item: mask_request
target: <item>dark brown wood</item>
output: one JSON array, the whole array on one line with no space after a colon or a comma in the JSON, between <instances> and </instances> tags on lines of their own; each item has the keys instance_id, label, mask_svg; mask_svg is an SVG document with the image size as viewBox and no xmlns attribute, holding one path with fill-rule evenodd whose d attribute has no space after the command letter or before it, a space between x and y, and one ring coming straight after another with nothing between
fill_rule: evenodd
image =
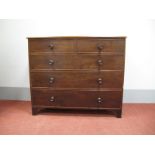
<instances>
[{"instance_id":1,"label":"dark brown wood","mask_svg":"<svg viewBox=\"0 0 155 155\"><path fill-rule=\"evenodd\" d=\"M32 55L31 54L30 61L31 65L31 69L65 69L76 70L78 69L83 70L81 69L90 70L98 70L99 66L100 68L100 70L123 70L124 65L124 55L101 55L100 57L96 54L55 54L44 54L40 53L42 54ZM99 64L99 60L103 62Z\"/></svg>"},{"instance_id":2,"label":"dark brown wood","mask_svg":"<svg viewBox=\"0 0 155 155\"><path fill-rule=\"evenodd\" d=\"M62 39L57 40L53 39L49 39L46 38L42 39L31 39L30 43L29 41L29 46L30 52L73 52L75 51L76 43L75 45L75 40L71 39L66 39L68 40Z\"/></svg>"},{"instance_id":3,"label":"dark brown wood","mask_svg":"<svg viewBox=\"0 0 155 155\"><path fill-rule=\"evenodd\" d=\"M103 71L99 73L97 72L99 71L57 71L53 70L55 71L45 71L39 72L41 71L35 71L31 72L32 86L33 87L42 87L61 88L99 88L97 87L104 88L122 88L123 84L123 72L121 71L114 71L116 70L108 71Z\"/></svg>"},{"instance_id":4,"label":"dark brown wood","mask_svg":"<svg viewBox=\"0 0 155 155\"><path fill-rule=\"evenodd\" d=\"M99 91L101 92L95 91L87 91L79 90L81 91L73 90L50 90L46 89L42 90L40 89L36 90L36 89L32 91L32 92L34 103L34 105L38 105L56 107L88 107L86 108L93 107L97 109L100 108L120 108L121 104L122 92L120 91Z\"/></svg>"},{"instance_id":5,"label":"dark brown wood","mask_svg":"<svg viewBox=\"0 0 155 155\"><path fill-rule=\"evenodd\" d=\"M102 39L81 39L83 40L78 40L78 52L93 52L97 51L102 52L124 52L125 44L124 45L124 40L120 40L120 39L118 40L114 39L116 40Z\"/></svg>"},{"instance_id":6,"label":"dark brown wood","mask_svg":"<svg viewBox=\"0 0 155 155\"><path fill-rule=\"evenodd\" d=\"M29 60L31 96L32 106L32 114L35 115L39 113L42 108L63 109L83 109L106 110L108 109L113 111L118 118L122 117L121 116L122 110L122 101L123 89L124 73L125 51L125 37L38 37L28 38L29 44Z\"/></svg>"},{"instance_id":7,"label":"dark brown wood","mask_svg":"<svg viewBox=\"0 0 155 155\"><path fill-rule=\"evenodd\" d=\"M31 52L72 52L72 53L76 51L81 53L86 52L99 52L97 51L104 52L124 52L125 46L125 40L123 39L113 39L91 38L81 38L76 39L66 38L67 39L61 38L39 38L37 39L31 39L31 41L29 43L29 48Z\"/></svg>"},{"instance_id":8,"label":"dark brown wood","mask_svg":"<svg viewBox=\"0 0 155 155\"><path fill-rule=\"evenodd\" d=\"M32 115L37 115L40 111L42 108L36 107L32 107Z\"/></svg>"},{"instance_id":9,"label":"dark brown wood","mask_svg":"<svg viewBox=\"0 0 155 155\"><path fill-rule=\"evenodd\" d=\"M120 109L118 109L114 111L117 118L121 118L122 116L122 110Z\"/></svg>"}]
</instances>

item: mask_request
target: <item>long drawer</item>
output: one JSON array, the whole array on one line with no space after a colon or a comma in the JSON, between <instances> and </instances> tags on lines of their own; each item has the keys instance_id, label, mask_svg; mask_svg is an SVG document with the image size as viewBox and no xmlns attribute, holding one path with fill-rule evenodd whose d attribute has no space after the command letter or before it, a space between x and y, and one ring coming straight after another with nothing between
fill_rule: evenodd
<instances>
[{"instance_id":1,"label":"long drawer","mask_svg":"<svg viewBox=\"0 0 155 155\"><path fill-rule=\"evenodd\" d=\"M123 70L124 66L124 55L101 55L99 56L95 54L54 54L39 54L37 55L30 55L30 63L31 69L95 69L95 70L99 68L101 70Z\"/></svg>"},{"instance_id":2,"label":"long drawer","mask_svg":"<svg viewBox=\"0 0 155 155\"><path fill-rule=\"evenodd\" d=\"M80 107L95 108L119 108L121 107L122 99L122 91L82 91L64 90L55 90L35 89L33 90L32 88L32 95L33 105L36 106L41 106L60 107L70 107L76 108Z\"/></svg>"},{"instance_id":3,"label":"long drawer","mask_svg":"<svg viewBox=\"0 0 155 155\"><path fill-rule=\"evenodd\" d=\"M98 52L124 52L125 48L125 40L123 39L101 39L93 38L87 39L83 38L79 39L73 39L67 38L69 39L55 38L40 38L36 39L30 39L29 44L29 51L32 52L76 52Z\"/></svg>"},{"instance_id":4,"label":"long drawer","mask_svg":"<svg viewBox=\"0 0 155 155\"><path fill-rule=\"evenodd\" d=\"M31 83L32 87L43 87L62 88L99 88L97 87L106 88L122 88L123 86L123 72L121 71L100 71L102 72L94 71L86 71L88 72L82 71L51 71L33 72L32 70L31 75Z\"/></svg>"}]
</instances>

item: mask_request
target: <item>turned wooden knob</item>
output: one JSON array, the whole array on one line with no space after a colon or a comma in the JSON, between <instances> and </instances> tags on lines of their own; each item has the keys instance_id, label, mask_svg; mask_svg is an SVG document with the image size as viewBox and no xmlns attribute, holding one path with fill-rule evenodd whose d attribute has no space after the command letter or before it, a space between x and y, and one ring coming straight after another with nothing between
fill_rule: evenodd
<instances>
[{"instance_id":1,"label":"turned wooden knob","mask_svg":"<svg viewBox=\"0 0 155 155\"><path fill-rule=\"evenodd\" d=\"M50 83L54 83L54 77L50 77L49 82Z\"/></svg>"},{"instance_id":2,"label":"turned wooden knob","mask_svg":"<svg viewBox=\"0 0 155 155\"><path fill-rule=\"evenodd\" d=\"M56 97L52 96L50 98L50 102L54 102L55 98Z\"/></svg>"},{"instance_id":3,"label":"turned wooden knob","mask_svg":"<svg viewBox=\"0 0 155 155\"><path fill-rule=\"evenodd\" d=\"M98 84L102 84L103 80L102 82L102 78L98 78Z\"/></svg>"},{"instance_id":4,"label":"turned wooden knob","mask_svg":"<svg viewBox=\"0 0 155 155\"><path fill-rule=\"evenodd\" d=\"M97 62L99 66L103 64L103 62L100 58Z\"/></svg>"},{"instance_id":5,"label":"turned wooden knob","mask_svg":"<svg viewBox=\"0 0 155 155\"><path fill-rule=\"evenodd\" d=\"M49 61L49 65L53 65L54 64L54 60L50 59Z\"/></svg>"},{"instance_id":6,"label":"turned wooden knob","mask_svg":"<svg viewBox=\"0 0 155 155\"><path fill-rule=\"evenodd\" d=\"M54 47L54 44L52 42L49 46L51 50L52 49L53 51Z\"/></svg>"},{"instance_id":7,"label":"turned wooden knob","mask_svg":"<svg viewBox=\"0 0 155 155\"><path fill-rule=\"evenodd\" d=\"M98 103L102 103L103 101L104 100L100 97L98 97L97 100Z\"/></svg>"},{"instance_id":8,"label":"turned wooden knob","mask_svg":"<svg viewBox=\"0 0 155 155\"><path fill-rule=\"evenodd\" d=\"M97 49L100 51L105 47L102 45L97 45Z\"/></svg>"}]
</instances>

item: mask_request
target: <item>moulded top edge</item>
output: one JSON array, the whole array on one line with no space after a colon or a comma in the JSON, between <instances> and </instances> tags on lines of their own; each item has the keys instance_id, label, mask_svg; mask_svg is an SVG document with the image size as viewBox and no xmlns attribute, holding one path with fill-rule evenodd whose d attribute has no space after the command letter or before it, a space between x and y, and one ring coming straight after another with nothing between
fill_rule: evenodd
<instances>
[{"instance_id":1,"label":"moulded top edge","mask_svg":"<svg viewBox=\"0 0 155 155\"><path fill-rule=\"evenodd\" d=\"M104 37L94 36L48 36L46 37L27 37L27 39L44 39L48 38L55 39L60 39L58 38L62 39L60 38L69 39L77 39L75 38L80 39L84 38L88 38L92 39L90 38L104 39L123 39L127 37L125 36L108 36Z\"/></svg>"}]
</instances>

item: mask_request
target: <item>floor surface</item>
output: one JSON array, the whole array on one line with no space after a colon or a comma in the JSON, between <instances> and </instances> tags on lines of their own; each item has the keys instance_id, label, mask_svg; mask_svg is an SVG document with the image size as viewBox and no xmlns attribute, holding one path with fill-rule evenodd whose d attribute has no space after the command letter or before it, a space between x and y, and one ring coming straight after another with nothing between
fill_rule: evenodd
<instances>
[{"instance_id":1,"label":"floor surface","mask_svg":"<svg viewBox=\"0 0 155 155\"><path fill-rule=\"evenodd\" d=\"M31 111L31 102L23 101L0 101L0 134L3 135L106 135L104 134L117 135L155 135L155 104L123 104L123 114L122 118L117 118L112 115L96 114L84 112L75 112L77 113L71 112L51 112L41 113L35 116L32 116Z\"/></svg>"}]
</instances>

